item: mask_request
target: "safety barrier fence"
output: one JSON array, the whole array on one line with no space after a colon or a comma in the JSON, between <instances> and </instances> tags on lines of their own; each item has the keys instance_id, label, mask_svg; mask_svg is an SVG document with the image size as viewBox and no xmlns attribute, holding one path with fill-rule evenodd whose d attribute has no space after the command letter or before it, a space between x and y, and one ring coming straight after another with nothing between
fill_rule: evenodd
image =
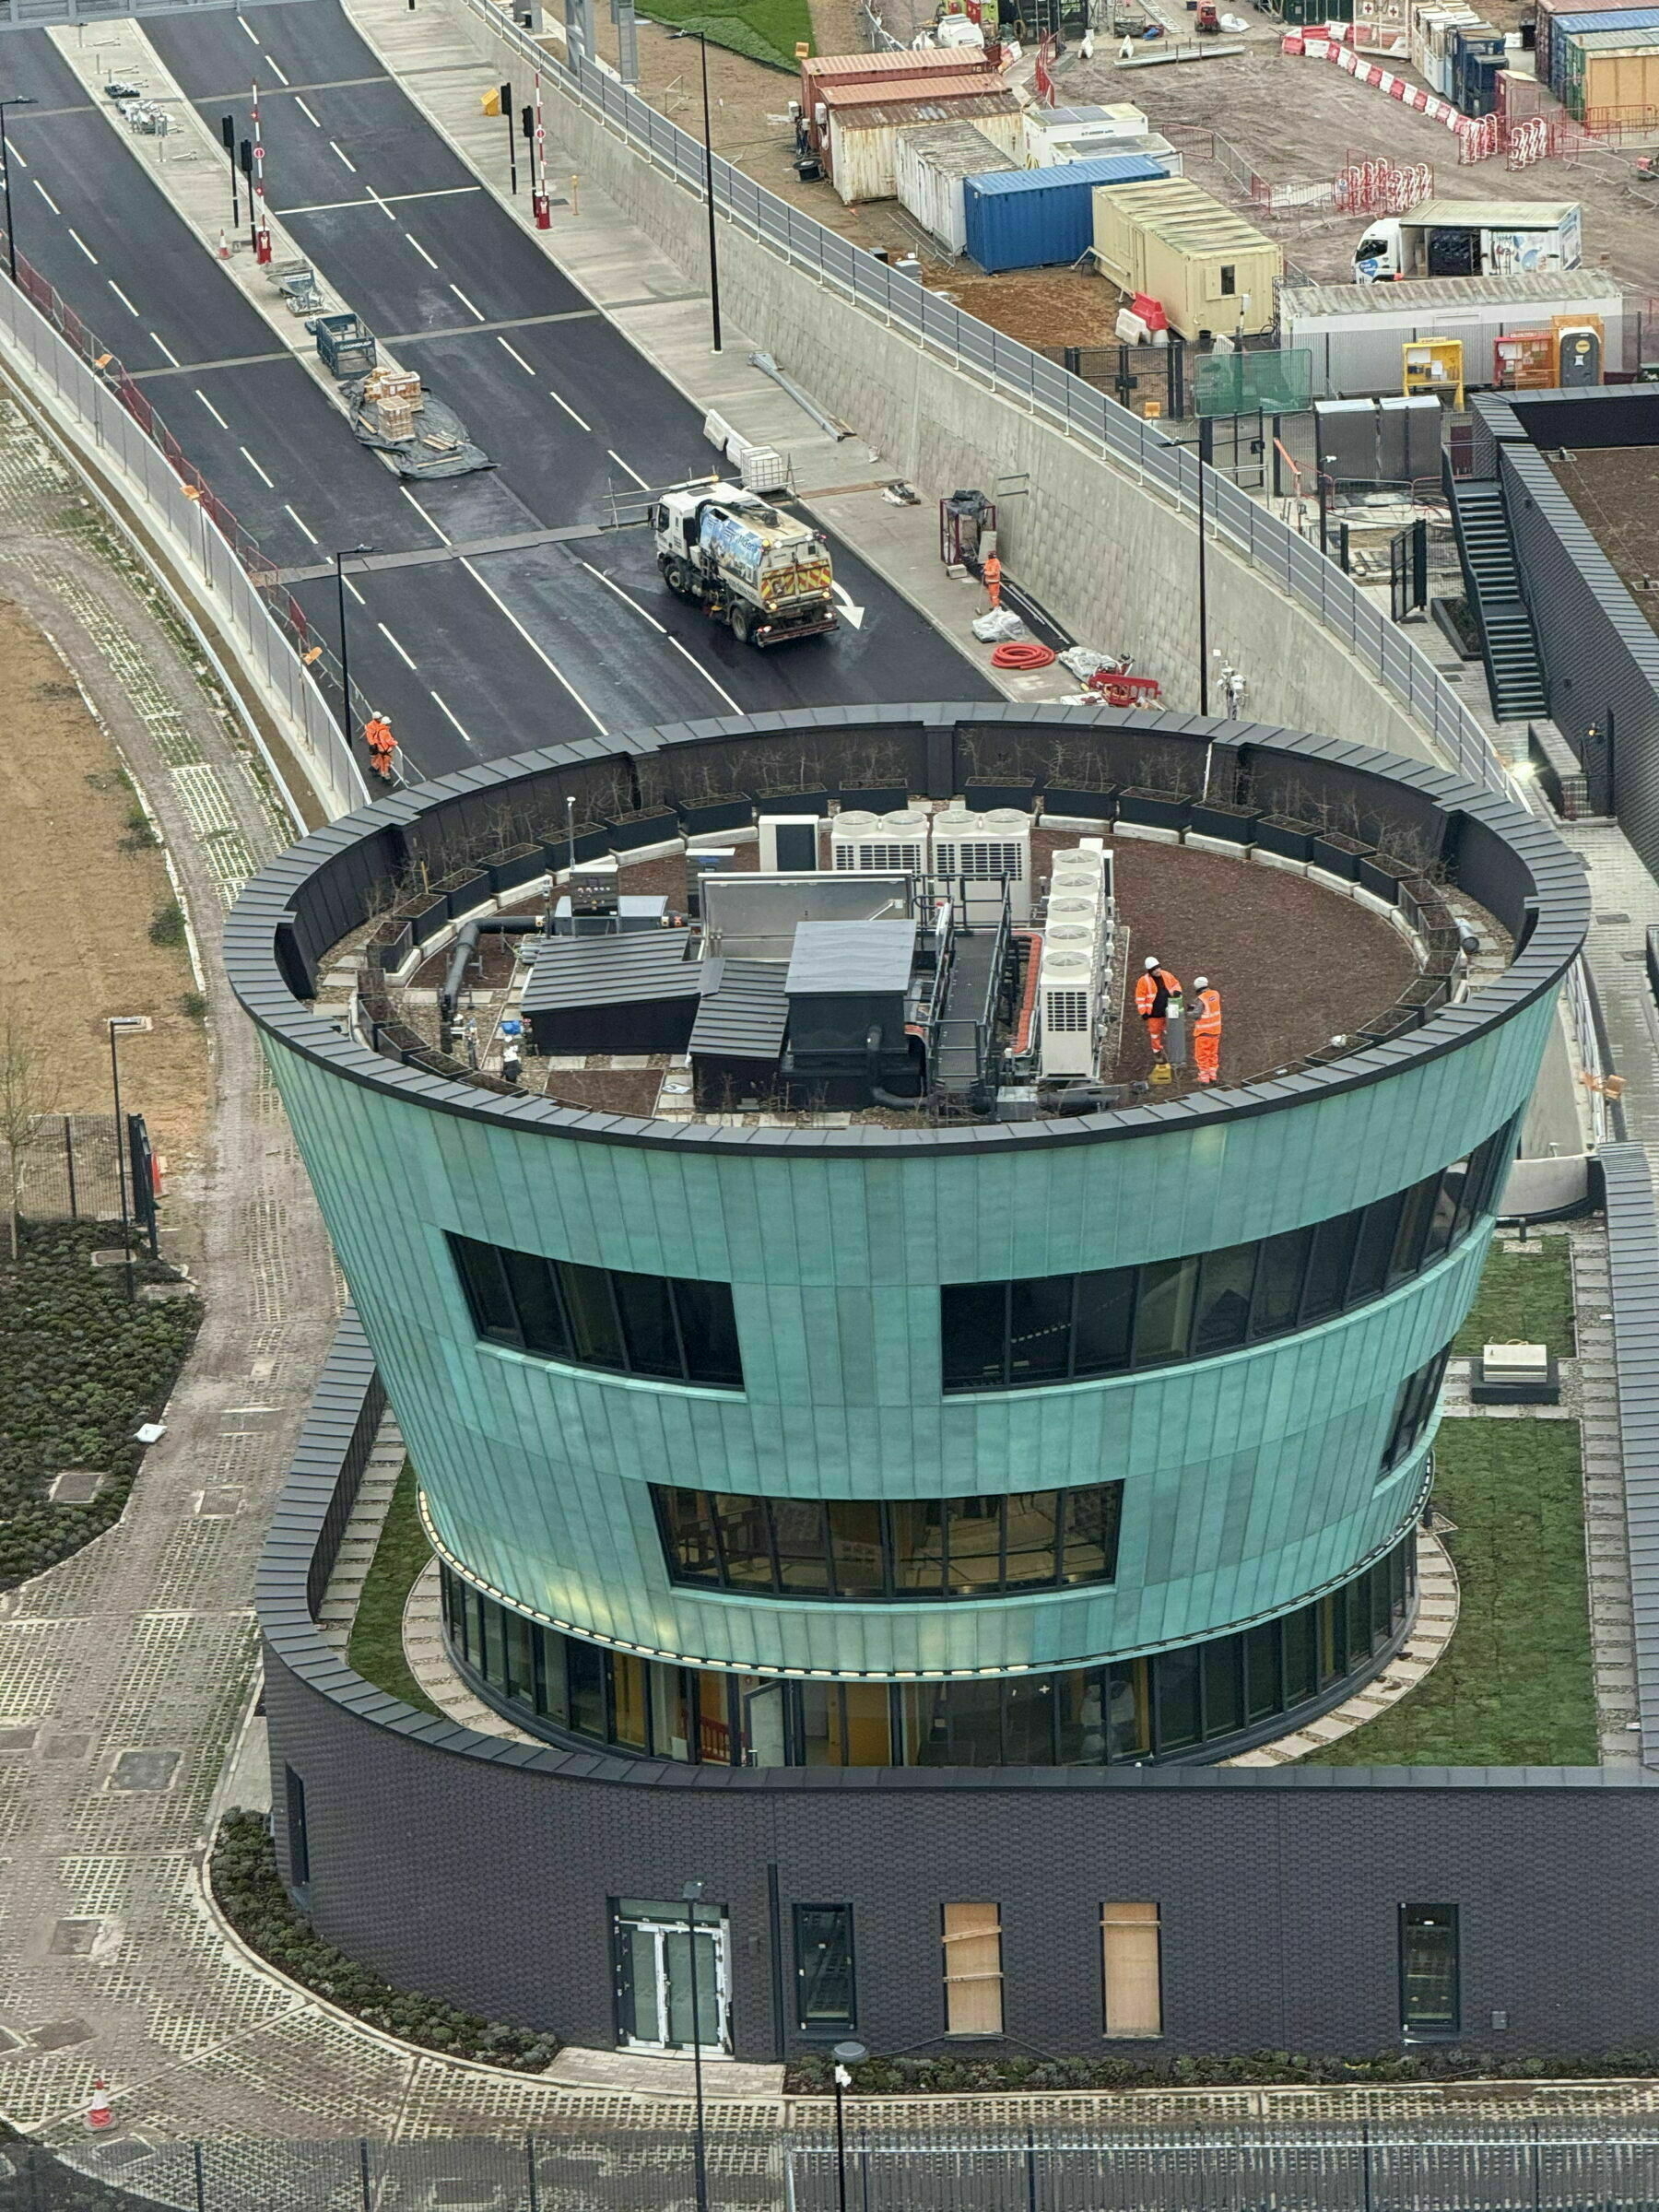
<instances>
[{"instance_id":1,"label":"safety barrier fence","mask_svg":"<svg viewBox=\"0 0 1659 2212\"><path fill-rule=\"evenodd\" d=\"M51 1114L34 1116L29 1135L18 1147L19 1213L29 1221L116 1219L122 1209L115 1117L112 1114ZM0 1138L0 1180L9 1194L11 1165L4 1140ZM128 1196L145 1197L137 1178Z\"/></svg>"},{"instance_id":2,"label":"safety barrier fence","mask_svg":"<svg viewBox=\"0 0 1659 2212\"><path fill-rule=\"evenodd\" d=\"M318 794L336 816L363 802L367 789L320 681L339 687L338 665L267 558L194 465L124 366L22 254L17 255L18 284L0 280L0 343L34 393L55 403L135 494L145 522L160 532L173 555L196 578L254 673L266 702L277 704L287 735L307 759ZM354 704L361 720L365 705L354 686Z\"/></svg>"},{"instance_id":3,"label":"safety barrier fence","mask_svg":"<svg viewBox=\"0 0 1659 2212\"><path fill-rule=\"evenodd\" d=\"M706 2134L706 2196L714 2212L1636 2212L1659 2201L1659 2129L1650 2123L1447 2121L1123 2126L1079 2118L1007 2123L980 2117L966 2099L959 2114L872 2124L852 2100L841 2145L822 2099L747 2114L723 2102ZM697 2131L685 2107L670 2121L628 2129L576 2121L535 2134L408 2140L152 2142L136 2137L56 2152L29 2144L0 2147L0 2212L136 2212L139 2205L201 2212L419 2212L443 2206L512 2212L654 2212L689 2206L696 2192ZM707 2069L711 2098L718 2098L718 2069Z\"/></svg>"}]
</instances>

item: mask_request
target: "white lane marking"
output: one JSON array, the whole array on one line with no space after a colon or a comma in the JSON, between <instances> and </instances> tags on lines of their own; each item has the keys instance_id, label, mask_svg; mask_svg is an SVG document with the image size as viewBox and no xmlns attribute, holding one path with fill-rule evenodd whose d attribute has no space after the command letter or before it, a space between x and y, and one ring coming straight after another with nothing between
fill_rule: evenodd
<instances>
[{"instance_id":1,"label":"white lane marking","mask_svg":"<svg viewBox=\"0 0 1659 2212\"><path fill-rule=\"evenodd\" d=\"M314 545L320 542L314 534L297 512L290 504L285 503L285 510L309 541Z\"/></svg>"},{"instance_id":2,"label":"white lane marking","mask_svg":"<svg viewBox=\"0 0 1659 2212\"><path fill-rule=\"evenodd\" d=\"M61 216L62 210L42 184L36 179L35 187L53 214Z\"/></svg>"},{"instance_id":3,"label":"white lane marking","mask_svg":"<svg viewBox=\"0 0 1659 2212\"><path fill-rule=\"evenodd\" d=\"M113 279L107 279L107 283L115 296L135 318L139 318L139 312Z\"/></svg>"},{"instance_id":4,"label":"white lane marking","mask_svg":"<svg viewBox=\"0 0 1659 2212\"><path fill-rule=\"evenodd\" d=\"M274 481L243 445L240 450L245 459L268 488L275 488Z\"/></svg>"},{"instance_id":5,"label":"white lane marking","mask_svg":"<svg viewBox=\"0 0 1659 2212\"><path fill-rule=\"evenodd\" d=\"M592 434L592 426L565 401L558 392L549 387L548 394L562 409L585 432Z\"/></svg>"},{"instance_id":6,"label":"white lane marking","mask_svg":"<svg viewBox=\"0 0 1659 2212\"><path fill-rule=\"evenodd\" d=\"M465 741L471 747L474 741L444 700L433 689L429 694L443 713Z\"/></svg>"},{"instance_id":7,"label":"white lane marking","mask_svg":"<svg viewBox=\"0 0 1659 2212\"><path fill-rule=\"evenodd\" d=\"M435 271L439 265L420 241L406 230L406 237L407 241L429 265Z\"/></svg>"},{"instance_id":8,"label":"white lane marking","mask_svg":"<svg viewBox=\"0 0 1659 2212\"><path fill-rule=\"evenodd\" d=\"M650 488L648 481L621 458L614 450L606 448L607 454L642 488Z\"/></svg>"},{"instance_id":9,"label":"white lane marking","mask_svg":"<svg viewBox=\"0 0 1659 2212\"><path fill-rule=\"evenodd\" d=\"M353 173L357 173L356 166L345 153L336 141L331 139L329 143L332 148L347 168Z\"/></svg>"},{"instance_id":10,"label":"white lane marking","mask_svg":"<svg viewBox=\"0 0 1659 2212\"><path fill-rule=\"evenodd\" d=\"M27 170L31 166L18 149L14 143L8 146L8 156L17 159L20 166Z\"/></svg>"},{"instance_id":11,"label":"white lane marking","mask_svg":"<svg viewBox=\"0 0 1659 2212\"><path fill-rule=\"evenodd\" d=\"M838 581L832 583L832 592L844 618L856 629L861 629L866 610L854 603L845 586Z\"/></svg>"},{"instance_id":12,"label":"white lane marking","mask_svg":"<svg viewBox=\"0 0 1659 2212\"><path fill-rule=\"evenodd\" d=\"M422 507L406 483L399 483L399 488L429 528L432 530L443 545L448 546L453 542Z\"/></svg>"},{"instance_id":13,"label":"white lane marking","mask_svg":"<svg viewBox=\"0 0 1659 2212\"><path fill-rule=\"evenodd\" d=\"M534 376L536 372L535 367L530 363L503 337L498 336L498 342L517 364L528 374Z\"/></svg>"},{"instance_id":14,"label":"white lane marking","mask_svg":"<svg viewBox=\"0 0 1659 2212\"><path fill-rule=\"evenodd\" d=\"M98 265L98 258L86 244L73 227L68 227L68 234L88 260L94 265Z\"/></svg>"},{"instance_id":15,"label":"white lane marking","mask_svg":"<svg viewBox=\"0 0 1659 2212\"><path fill-rule=\"evenodd\" d=\"M376 193L372 185L365 183L365 190L371 200L382 210L388 220L395 223L398 219L394 211L380 194Z\"/></svg>"},{"instance_id":16,"label":"white lane marking","mask_svg":"<svg viewBox=\"0 0 1659 2212\"><path fill-rule=\"evenodd\" d=\"M181 366L176 356L160 337L153 331L148 334L152 340L173 366Z\"/></svg>"},{"instance_id":17,"label":"white lane marking","mask_svg":"<svg viewBox=\"0 0 1659 2212\"><path fill-rule=\"evenodd\" d=\"M587 716L601 735L608 735L604 724L569 679L471 561L464 559L460 564L492 601Z\"/></svg>"},{"instance_id":18,"label":"white lane marking","mask_svg":"<svg viewBox=\"0 0 1659 2212\"><path fill-rule=\"evenodd\" d=\"M487 320L485 316L459 288L452 282L449 288L462 303L478 321L483 322Z\"/></svg>"},{"instance_id":19,"label":"white lane marking","mask_svg":"<svg viewBox=\"0 0 1659 2212\"><path fill-rule=\"evenodd\" d=\"M229 429L229 424L214 405L200 389L196 387L194 394L218 424L223 428Z\"/></svg>"},{"instance_id":20,"label":"white lane marking","mask_svg":"<svg viewBox=\"0 0 1659 2212\"><path fill-rule=\"evenodd\" d=\"M315 128L322 128L319 120L301 96L294 95L295 104Z\"/></svg>"},{"instance_id":21,"label":"white lane marking","mask_svg":"<svg viewBox=\"0 0 1659 2212\"><path fill-rule=\"evenodd\" d=\"M366 604L362 594L352 582L349 576L342 575L341 580L345 588L360 606Z\"/></svg>"},{"instance_id":22,"label":"white lane marking","mask_svg":"<svg viewBox=\"0 0 1659 2212\"><path fill-rule=\"evenodd\" d=\"M731 708L733 712L740 714L744 711L707 668L642 605L602 570L584 559L580 564L623 600L677 651Z\"/></svg>"},{"instance_id":23,"label":"white lane marking","mask_svg":"<svg viewBox=\"0 0 1659 2212\"><path fill-rule=\"evenodd\" d=\"M377 622L377 627L408 668L414 670L417 665L398 640L383 622Z\"/></svg>"},{"instance_id":24,"label":"white lane marking","mask_svg":"<svg viewBox=\"0 0 1659 2212\"><path fill-rule=\"evenodd\" d=\"M286 87L292 81L268 53L264 53L262 57L265 64Z\"/></svg>"},{"instance_id":25,"label":"white lane marking","mask_svg":"<svg viewBox=\"0 0 1659 2212\"><path fill-rule=\"evenodd\" d=\"M241 17L238 14L237 21L245 33L255 45L259 45L261 41L258 35Z\"/></svg>"}]
</instances>

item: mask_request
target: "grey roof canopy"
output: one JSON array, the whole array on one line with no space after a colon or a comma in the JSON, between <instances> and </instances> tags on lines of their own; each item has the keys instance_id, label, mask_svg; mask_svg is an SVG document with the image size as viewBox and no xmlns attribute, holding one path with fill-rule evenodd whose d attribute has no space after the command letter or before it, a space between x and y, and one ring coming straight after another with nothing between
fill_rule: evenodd
<instances>
[{"instance_id":1,"label":"grey roof canopy","mask_svg":"<svg viewBox=\"0 0 1659 2212\"><path fill-rule=\"evenodd\" d=\"M793 996L851 994L902 994L908 989L916 944L915 923L898 919L837 922L807 921L797 925L787 974L786 992Z\"/></svg>"},{"instance_id":2,"label":"grey roof canopy","mask_svg":"<svg viewBox=\"0 0 1659 2212\"><path fill-rule=\"evenodd\" d=\"M1371 1083L1460 1047L1556 988L1582 946L1590 913L1584 869L1546 823L1503 794L1446 770L1333 738L1236 721L1107 708L928 703L803 710L679 724L561 745L477 766L384 798L312 834L250 880L226 923L224 958L242 1007L273 1040L341 1077L422 1101L431 1110L599 1143L868 1157L1110 1142L1265 1113ZM1035 1122L946 1124L936 1128L735 1128L587 1112L539 1097L500 1094L376 1053L310 1009L318 962L383 904L385 891L418 865L476 868L475 904L490 899L489 864L539 820L564 823L565 797L627 772L653 777L652 805L700 755L772 810L786 803L802 762L825 778L841 759L842 788L867 791L873 756L910 792L946 800L961 793L986 759L1016 763L1041 789L1063 756L1090 791L1146 782L1149 763L1176 788L1220 790L1247 775L1254 805L1293 812L1328 806L1347 820L1401 830L1418 866L1451 865L1463 887L1512 933L1517 951L1506 971L1411 1031L1315 1066L1196 1097Z\"/></svg>"},{"instance_id":3,"label":"grey roof canopy","mask_svg":"<svg viewBox=\"0 0 1659 2212\"><path fill-rule=\"evenodd\" d=\"M787 1024L786 969L776 961L717 958L704 962L712 987L700 1004L688 1047L694 1059L700 1056L775 1063L782 1053Z\"/></svg>"}]
</instances>

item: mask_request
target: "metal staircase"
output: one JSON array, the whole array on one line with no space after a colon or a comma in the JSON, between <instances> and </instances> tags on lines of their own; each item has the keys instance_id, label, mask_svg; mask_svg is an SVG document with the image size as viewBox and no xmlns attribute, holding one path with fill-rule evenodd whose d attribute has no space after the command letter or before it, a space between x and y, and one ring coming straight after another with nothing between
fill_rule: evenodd
<instances>
[{"instance_id":1,"label":"metal staircase","mask_svg":"<svg viewBox=\"0 0 1659 2212\"><path fill-rule=\"evenodd\" d=\"M1470 611L1480 629L1484 660L1494 715L1500 721L1547 717L1549 712L1547 679L1529 611L1523 596L1510 526L1500 486L1492 480L1450 480L1451 507Z\"/></svg>"}]
</instances>

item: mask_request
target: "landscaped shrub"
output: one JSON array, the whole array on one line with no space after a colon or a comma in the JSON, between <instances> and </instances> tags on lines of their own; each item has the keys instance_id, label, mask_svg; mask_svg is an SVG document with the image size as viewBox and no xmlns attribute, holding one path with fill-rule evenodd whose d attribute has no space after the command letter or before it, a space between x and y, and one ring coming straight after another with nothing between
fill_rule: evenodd
<instances>
[{"instance_id":1,"label":"landscaped shrub","mask_svg":"<svg viewBox=\"0 0 1659 2212\"><path fill-rule=\"evenodd\" d=\"M1515 2058L1454 2046L1427 2046L1352 2060L1275 2052L1142 2061L1113 2057L966 2059L952 2057L872 2059L853 2069L853 2094L868 2096L1297 2086L1364 2086L1441 2081L1645 2078L1659 2073L1659 2055L1651 2051L1620 2050L1563 2059ZM796 2094L830 2093L833 2062L828 2057L797 2058L787 2070L786 2091Z\"/></svg>"},{"instance_id":2,"label":"landscaped shrub","mask_svg":"<svg viewBox=\"0 0 1659 2212\"><path fill-rule=\"evenodd\" d=\"M152 944L164 948L184 945L186 935L185 916L180 904L175 900L159 910L149 927L148 935Z\"/></svg>"},{"instance_id":3,"label":"landscaped shrub","mask_svg":"<svg viewBox=\"0 0 1659 2212\"><path fill-rule=\"evenodd\" d=\"M0 1260L0 1589L10 1587L72 1554L118 1520L144 1453L133 1431L162 1412L199 1325L202 1302L193 1295L152 1302L126 1297L124 1268L92 1266L92 1251L119 1245L120 1230L91 1223L25 1224L21 1257L15 1265ZM70 1467L100 1470L107 1477L96 1499L82 1506L51 1504L45 1494L54 1477ZM174 1279L174 1271L144 1256L134 1260L135 1284Z\"/></svg>"},{"instance_id":4,"label":"landscaped shrub","mask_svg":"<svg viewBox=\"0 0 1659 2212\"><path fill-rule=\"evenodd\" d=\"M232 1926L262 1957L300 1984L383 2031L449 2056L477 2060L520 2073L543 2071L560 2049L559 2038L469 2015L441 2000L397 1989L318 1936L295 1907L280 1883L268 1823L260 1814L233 1809L220 1822L210 1862L212 1893Z\"/></svg>"}]
</instances>

